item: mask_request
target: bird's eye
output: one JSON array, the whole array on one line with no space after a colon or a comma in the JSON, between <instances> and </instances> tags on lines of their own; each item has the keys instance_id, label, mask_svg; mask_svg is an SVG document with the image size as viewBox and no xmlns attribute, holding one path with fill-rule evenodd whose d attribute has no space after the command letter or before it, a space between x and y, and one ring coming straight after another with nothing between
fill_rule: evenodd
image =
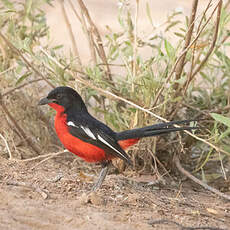
<instances>
[{"instance_id":1,"label":"bird's eye","mask_svg":"<svg viewBox=\"0 0 230 230\"><path fill-rule=\"evenodd\" d=\"M59 93L56 97L56 99L60 99L61 97L61 95Z\"/></svg>"}]
</instances>

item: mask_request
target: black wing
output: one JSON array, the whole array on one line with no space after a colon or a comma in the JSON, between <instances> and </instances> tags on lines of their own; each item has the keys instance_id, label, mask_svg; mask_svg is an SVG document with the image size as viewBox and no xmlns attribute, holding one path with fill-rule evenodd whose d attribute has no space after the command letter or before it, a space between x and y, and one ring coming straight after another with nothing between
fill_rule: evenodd
<instances>
[{"instance_id":1,"label":"black wing","mask_svg":"<svg viewBox=\"0 0 230 230\"><path fill-rule=\"evenodd\" d=\"M124 150L121 148L116 139L116 133L111 130L110 128L94 118L90 116L89 118L88 116L80 119L72 119L70 117L68 121L67 119L67 124L69 128L69 132L74 136L85 142L89 143L103 149L107 154L110 154L120 158L126 161L127 163L132 164L130 159Z\"/></svg>"}]
</instances>

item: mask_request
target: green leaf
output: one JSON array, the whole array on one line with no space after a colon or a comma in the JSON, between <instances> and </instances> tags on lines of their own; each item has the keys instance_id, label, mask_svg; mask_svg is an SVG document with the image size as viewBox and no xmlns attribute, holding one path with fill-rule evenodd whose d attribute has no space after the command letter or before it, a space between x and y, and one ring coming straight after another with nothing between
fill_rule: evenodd
<instances>
[{"instance_id":1,"label":"green leaf","mask_svg":"<svg viewBox=\"0 0 230 230\"><path fill-rule=\"evenodd\" d=\"M173 46L165 39L164 42L166 52L168 57L171 58L174 56L175 52L175 50Z\"/></svg>"},{"instance_id":2,"label":"green leaf","mask_svg":"<svg viewBox=\"0 0 230 230\"><path fill-rule=\"evenodd\" d=\"M147 1L146 6L147 15L152 26L154 27L153 20L152 21L151 11L148 3Z\"/></svg>"},{"instance_id":3,"label":"green leaf","mask_svg":"<svg viewBox=\"0 0 230 230\"><path fill-rule=\"evenodd\" d=\"M26 0L25 8L26 16L28 17L31 11L32 7L33 0Z\"/></svg>"},{"instance_id":4,"label":"green leaf","mask_svg":"<svg viewBox=\"0 0 230 230\"><path fill-rule=\"evenodd\" d=\"M32 72L27 72L29 73L26 73L19 78L16 83L16 85L20 84L20 83L32 74Z\"/></svg>"},{"instance_id":5,"label":"green leaf","mask_svg":"<svg viewBox=\"0 0 230 230\"><path fill-rule=\"evenodd\" d=\"M184 34L176 32L173 33L178 37L184 38Z\"/></svg>"},{"instance_id":6,"label":"green leaf","mask_svg":"<svg viewBox=\"0 0 230 230\"><path fill-rule=\"evenodd\" d=\"M2 0L1 2L3 3L5 7L7 7L12 10L13 8L14 10L14 6L13 3L7 0Z\"/></svg>"},{"instance_id":7,"label":"green leaf","mask_svg":"<svg viewBox=\"0 0 230 230\"><path fill-rule=\"evenodd\" d=\"M166 32L170 30L170 28L171 28L180 23L180 21L174 21L172 22L167 26L165 30Z\"/></svg>"},{"instance_id":8,"label":"green leaf","mask_svg":"<svg viewBox=\"0 0 230 230\"><path fill-rule=\"evenodd\" d=\"M223 124L227 126L228 127L230 127L230 118L224 116L219 114L214 113L210 113L210 114L213 118L214 120Z\"/></svg>"}]
</instances>

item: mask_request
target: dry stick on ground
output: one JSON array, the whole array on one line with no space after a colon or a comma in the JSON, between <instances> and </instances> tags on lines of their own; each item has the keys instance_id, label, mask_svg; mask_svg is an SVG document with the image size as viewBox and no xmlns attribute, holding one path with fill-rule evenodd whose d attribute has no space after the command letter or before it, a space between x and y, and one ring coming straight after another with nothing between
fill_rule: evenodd
<instances>
[{"instance_id":1,"label":"dry stick on ground","mask_svg":"<svg viewBox=\"0 0 230 230\"><path fill-rule=\"evenodd\" d=\"M36 74L42 78L43 78L44 81L53 88L55 88L55 86L49 81L48 81L44 75L34 67L34 65L29 62L24 56L21 51L14 46L0 31L0 37L4 40L7 45L12 51L18 55L19 55L29 68L31 68Z\"/></svg>"},{"instance_id":2,"label":"dry stick on ground","mask_svg":"<svg viewBox=\"0 0 230 230\"><path fill-rule=\"evenodd\" d=\"M102 62L106 64L106 69L107 77L111 82L112 80L110 68L107 61L106 55L104 49L102 40L99 32L96 26L92 20L89 14L88 10L85 5L83 1L82 0L78 0L79 5L82 11L86 17L91 27L92 31L92 33L96 36L96 40L98 47L98 53L100 57L102 60Z\"/></svg>"},{"instance_id":3,"label":"dry stick on ground","mask_svg":"<svg viewBox=\"0 0 230 230\"><path fill-rule=\"evenodd\" d=\"M14 125L17 130L23 138L27 143L34 151L37 155L40 151L40 149L36 146L34 144L30 138L28 137L27 136L23 129L22 129L13 116L9 111L3 100L1 93L0 96L0 105L2 108L4 112L8 117L10 120Z\"/></svg>"},{"instance_id":4,"label":"dry stick on ground","mask_svg":"<svg viewBox=\"0 0 230 230\"><path fill-rule=\"evenodd\" d=\"M162 86L157 93L154 100L152 107L155 107L160 96L162 92L166 87L166 85L169 81L173 75L175 71L177 65L180 60L185 52L186 52L192 47L199 37L202 32L209 22L213 16L218 6L218 3L215 8L213 10L211 14L204 25L203 26L196 36L191 42L189 46L183 51L181 53L176 60L174 65L173 65L172 69L169 74L165 81L162 85Z\"/></svg>"},{"instance_id":5,"label":"dry stick on ground","mask_svg":"<svg viewBox=\"0 0 230 230\"><path fill-rule=\"evenodd\" d=\"M77 58L78 66L79 64L81 71L82 69L82 64L79 53L78 49L74 35L72 28L67 15L64 4L64 0L58 0L60 1L62 13L64 17L65 23L66 23L69 34L73 48L74 54Z\"/></svg>"},{"instance_id":6,"label":"dry stick on ground","mask_svg":"<svg viewBox=\"0 0 230 230\"><path fill-rule=\"evenodd\" d=\"M181 166L180 161L177 155L174 156L174 161L179 171L187 177L189 178L196 183L208 190L223 198L224 198L230 201L230 196L223 193L216 189L211 187L205 183L198 179L187 171Z\"/></svg>"},{"instance_id":7,"label":"dry stick on ground","mask_svg":"<svg viewBox=\"0 0 230 230\"><path fill-rule=\"evenodd\" d=\"M31 158L27 159L19 160L16 161L25 162L32 161L41 159L42 158L48 157L46 158L48 158L52 156L53 157L54 157L61 154L68 152L68 150L63 150L65 151L61 151L59 152L46 154Z\"/></svg>"},{"instance_id":8,"label":"dry stick on ground","mask_svg":"<svg viewBox=\"0 0 230 230\"><path fill-rule=\"evenodd\" d=\"M39 193L43 198L43 199L47 199L48 198L48 194L41 189L37 186L29 183L24 182L12 181L6 181L8 182L3 182L1 183L6 183L7 185L18 186L25 187L33 190Z\"/></svg>"},{"instance_id":9,"label":"dry stick on ground","mask_svg":"<svg viewBox=\"0 0 230 230\"><path fill-rule=\"evenodd\" d=\"M192 37L194 25L195 25L195 20L197 9L198 4L198 0L194 0L192 5L192 9L189 21L189 29L187 33L185 38L185 42L184 46L183 51L186 51L183 54L181 58L176 67L175 72L176 76L175 77L177 81L181 76L182 71L184 66L186 54L187 54L187 51L184 50L186 50L190 43ZM177 89L179 85L178 83L176 84L175 85L175 89Z\"/></svg>"},{"instance_id":10,"label":"dry stick on ground","mask_svg":"<svg viewBox=\"0 0 230 230\"><path fill-rule=\"evenodd\" d=\"M50 156L44 159L37 164L32 167L31 170L35 169L35 168L43 163L48 160L53 158L58 155L68 152L68 151L65 150L63 151L51 154Z\"/></svg>"}]
</instances>

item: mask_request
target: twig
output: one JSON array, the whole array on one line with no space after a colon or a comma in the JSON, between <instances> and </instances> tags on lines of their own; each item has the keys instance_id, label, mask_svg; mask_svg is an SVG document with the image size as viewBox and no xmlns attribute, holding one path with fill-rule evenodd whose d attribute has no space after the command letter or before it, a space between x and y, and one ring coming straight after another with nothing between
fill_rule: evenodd
<instances>
[{"instance_id":1,"label":"twig","mask_svg":"<svg viewBox=\"0 0 230 230\"><path fill-rule=\"evenodd\" d=\"M81 18L78 14L71 0L69 0L69 2L75 15L80 22L83 28L83 30L86 34L87 39L89 44L89 48L91 55L92 60L95 66L97 64L95 48L94 47L93 36L91 32L87 27L86 21L84 16L83 11L84 10L80 9L81 14Z\"/></svg>"},{"instance_id":2,"label":"twig","mask_svg":"<svg viewBox=\"0 0 230 230\"><path fill-rule=\"evenodd\" d=\"M56 153L52 153L46 154L31 158L27 159L19 160L16 161L26 162L35 160L39 160L39 159L52 156L56 156L65 152L68 152L68 150L63 150L65 151L61 151Z\"/></svg>"},{"instance_id":3,"label":"twig","mask_svg":"<svg viewBox=\"0 0 230 230\"><path fill-rule=\"evenodd\" d=\"M22 129L13 116L9 111L3 100L1 93L0 94L0 105L5 113L14 125L15 127L23 138L27 143L34 151L34 152L38 154L40 151L40 149L35 146L30 138L28 137L27 136L23 129Z\"/></svg>"},{"instance_id":4,"label":"twig","mask_svg":"<svg viewBox=\"0 0 230 230\"><path fill-rule=\"evenodd\" d=\"M63 152L59 152L51 154L50 156L44 159L37 164L32 167L31 170L35 169L37 167L46 161L55 157L58 155L68 152L69 151L61 151Z\"/></svg>"},{"instance_id":5,"label":"twig","mask_svg":"<svg viewBox=\"0 0 230 230\"><path fill-rule=\"evenodd\" d=\"M2 37L2 38L10 49L15 53L18 55L19 55L29 68L30 68L39 76L49 85L53 88L55 88L55 86L49 81L47 79L41 72L42 71L38 71L34 66L34 65L29 62L24 56L21 51L12 44L0 31L0 37Z\"/></svg>"},{"instance_id":6,"label":"twig","mask_svg":"<svg viewBox=\"0 0 230 230\"><path fill-rule=\"evenodd\" d=\"M12 160L13 159L11 151L7 142L3 135L0 133L0 136L4 142L9 155L9 160Z\"/></svg>"},{"instance_id":7,"label":"twig","mask_svg":"<svg viewBox=\"0 0 230 230\"><path fill-rule=\"evenodd\" d=\"M83 23L83 22L80 16L77 12L71 0L69 0L70 5L72 9L73 10L75 15L81 24Z\"/></svg>"},{"instance_id":8,"label":"twig","mask_svg":"<svg viewBox=\"0 0 230 230\"><path fill-rule=\"evenodd\" d=\"M183 90L183 94L185 94L188 88L190 81L191 83L190 79L192 78L192 73L194 69L195 59L195 53L197 46L197 41L196 41L193 46L192 51L191 64L187 79L186 78L186 83L185 81L183 88L182 86ZM212 1L213 0L209 0L209 4L208 2L207 6L202 15L202 17L197 28L197 33L198 33L202 24L202 23L206 16L206 14L211 5ZM201 53L201 51L199 55L200 57Z\"/></svg>"},{"instance_id":9,"label":"twig","mask_svg":"<svg viewBox=\"0 0 230 230\"><path fill-rule=\"evenodd\" d=\"M134 93L134 81L136 74L136 69L137 59L136 61L137 55L137 44L138 28L138 24L139 8L139 0L136 0L135 18L134 31L134 36L133 53L133 61L132 78L132 90Z\"/></svg>"},{"instance_id":10,"label":"twig","mask_svg":"<svg viewBox=\"0 0 230 230\"><path fill-rule=\"evenodd\" d=\"M67 15L64 4L64 0L59 0L59 1L61 5L62 14L63 14L65 22L66 23L69 34L73 48L74 54L77 58L77 60L81 70L82 70L82 64L79 53L75 38L73 32L72 28Z\"/></svg>"},{"instance_id":11,"label":"twig","mask_svg":"<svg viewBox=\"0 0 230 230\"><path fill-rule=\"evenodd\" d=\"M96 37L96 42L98 46L98 53L100 57L102 60L102 62L106 64L107 79L108 78L111 82L112 80L110 68L108 64L105 52L103 45L103 43L99 32L96 26L92 20L89 14L89 12L84 3L82 0L78 0L79 5L87 19L91 27L92 31Z\"/></svg>"},{"instance_id":12,"label":"twig","mask_svg":"<svg viewBox=\"0 0 230 230\"><path fill-rule=\"evenodd\" d=\"M28 188L33 190L37 192L41 195L43 199L47 199L48 198L48 194L41 189L37 186L30 183L23 182L13 181L7 181L6 184L8 185L19 186Z\"/></svg>"},{"instance_id":13,"label":"twig","mask_svg":"<svg viewBox=\"0 0 230 230\"><path fill-rule=\"evenodd\" d=\"M179 171L187 177L191 179L193 181L206 189L219 196L230 201L230 196L221 192L218 190L210 186L198 179L189 172L187 171L181 166L180 161L177 155L174 156L174 161Z\"/></svg>"},{"instance_id":14,"label":"twig","mask_svg":"<svg viewBox=\"0 0 230 230\"><path fill-rule=\"evenodd\" d=\"M218 4L218 8L216 21L215 26L215 30L213 38L212 43L209 50L204 58L199 65L194 71L191 77L191 79L188 79L191 81L195 76L202 68L207 61L209 57L213 51L215 47L216 42L218 35L220 20L222 5L222 0L220 0Z\"/></svg>"},{"instance_id":15,"label":"twig","mask_svg":"<svg viewBox=\"0 0 230 230\"><path fill-rule=\"evenodd\" d=\"M190 43L192 37L194 25L195 25L195 20L197 9L198 4L198 0L194 0L192 5L192 9L189 21L189 29L187 33L185 38L185 42L184 46L183 51L186 50ZM185 59L187 52L188 51L185 51L182 56L176 67L175 72L176 76L175 77L177 81L180 77L184 66ZM178 87L178 82L175 86L175 89L179 88Z\"/></svg>"},{"instance_id":16,"label":"twig","mask_svg":"<svg viewBox=\"0 0 230 230\"><path fill-rule=\"evenodd\" d=\"M219 161L220 159L221 168L223 175L224 179L227 180L227 178L224 166L223 161L221 157L220 151L218 151Z\"/></svg>"},{"instance_id":17,"label":"twig","mask_svg":"<svg viewBox=\"0 0 230 230\"><path fill-rule=\"evenodd\" d=\"M16 67L12 66L7 69L1 72L0 71L0 76L6 73L15 68Z\"/></svg>"},{"instance_id":18,"label":"twig","mask_svg":"<svg viewBox=\"0 0 230 230\"><path fill-rule=\"evenodd\" d=\"M173 74L175 71L176 67L180 60L183 56L185 52L186 52L192 47L199 37L201 33L204 29L208 23L211 19L218 6L218 3L216 6L209 17L206 22L197 34L196 36L192 41L188 47L183 51L181 53L176 60L174 65L173 65L172 69L169 74L165 81L162 85L162 86L157 93L154 100L152 107L156 107L155 106L162 92L165 88L166 85L169 81L173 75Z\"/></svg>"},{"instance_id":19,"label":"twig","mask_svg":"<svg viewBox=\"0 0 230 230\"><path fill-rule=\"evenodd\" d=\"M39 79L37 79L29 81L23 84L13 88L13 89L10 90L3 94L2 93L2 97L6 96L10 94L16 90L20 89L28 85L45 79L41 78Z\"/></svg>"}]
</instances>

